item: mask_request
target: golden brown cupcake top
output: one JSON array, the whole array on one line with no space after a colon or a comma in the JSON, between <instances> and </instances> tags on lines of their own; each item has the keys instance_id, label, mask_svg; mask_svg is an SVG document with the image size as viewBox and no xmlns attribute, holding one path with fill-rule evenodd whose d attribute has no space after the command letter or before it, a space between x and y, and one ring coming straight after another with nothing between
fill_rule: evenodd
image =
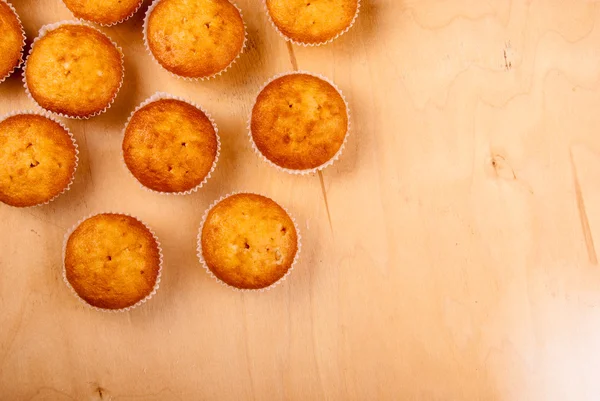
<instances>
[{"instance_id":1,"label":"golden brown cupcake top","mask_svg":"<svg viewBox=\"0 0 600 401\"><path fill-rule=\"evenodd\" d=\"M43 116L32 114L20 114L8 118L0 122L0 201L12 206L23 207L41 204L51 200L62 192L72 181L77 162L77 150L67 130L58 123Z\"/></svg>"},{"instance_id":2,"label":"golden brown cupcake top","mask_svg":"<svg viewBox=\"0 0 600 401\"><path fill-rule=\"evenodd\" d=\"M227 0L161 0L151 12L148 17L147 24L147 40L149 48L157 60L164 68L173 73L184 77L193 78L209 77L222 71L232 63L242 50L245 38L245 27L239 10Z\"/></svg>"},{"instance_id":3,"label":"golden brown cupcake top","mask_svg":"<svg viewBox=\"0 0 600 401\"><path fill-rule=\"evenodd\" d=\"M172 99L160 99L144 106L133 114L126 128L122 147L125 163L134 176L145 186L158 192L182 192L190 190L201 184L210 172L217 157L218 143L215 128L207 116L199 109L183 101Z\"/></svg>"},{"instance_id":4,"label":"golden brown cupcake top","mask_svg":"<svg viewBox=\"0 0 600 401\"><path fill-rule=\"evenodd\" d=\"M345 31L352 23L358 11L358 0L267 0L266 2L269 13L276 27L287 37L297 42L309 44L319 44L329 41Z\"/></svg>"},{"instance_id":5,"label":"golden brown cupcake top","mask_svg":"<svg viewBox=\"0 0 600 401\"><path fill-rule=\"evenodd\" d=\"M272 81L261 91L253 108L251 119L251 131L254 142L259 150L268 160L281 167L294 170L306 170L320 167L334 157L343 144L348 128L348 115L345 101L335 87L324 80L307 74L298 73L286 75Z\"/></svg>"},{"instance_id":6,"label":"golden brown cupcake top","mask_svg":"<svg viewBox=\"0 0 600 401\"><path fill-rule=\"evenodd\" d=\"M25 77L29 91L36 102L42 107L53 112L60 113L73 117L85 117L99 113L111 104L120 87L123 74L122 56L119 50L104 34L94 28L84 25L66 24L50 31L36 41L27 60Z\"/></svg>"},{"instance_id":7,"label":"golden brown cupcake top","mask_svg":"<svg viewBox=\"0 0 600 401\"><path fill-rule=\"evenodd\" d=\"M285 275L292 265L298 249L298 236L293 221L283 208L267 197L251 194L237 194L224 199L209 211L201 232L202 256L206 264L216 277L230 285L242 289L258 289L267 287L275 283Z\"/></svg>"},{"instance_id":8,"label":"golden brown cupcake top","mask_svg":"<svg viewBox=\"0 0 600 401\"><path fill-rule=\"evenodd\" d=\"M135 305L152 293L160 270L160 253L158 245L152 233L143 223L132 217L119 214L100 214L83 221L68 238L65 251L65 273L68 281L79 296L92 306L108 309L120 309Z\"/></svg>"},{"instance_id":9,"label":"golden brown cupcake top","mask_svg":"<svg viewBox=\"0 0 600 401\"><path fill-rule=\"evenodd\" d=\"M71 11L75 17L105 25L109 25L117 23L129 17L135 13L140 6L143 0L62 0Z\"/></svg>"},{"instance_id":10,"label":"golden brown cupcake top","mask_svg":"<svg viewBox=\"0 0 600 401\"><path fill-rule=\"evenodd\" d=\"M22 28L17 16L13 11L9 5L2 0L0 0L0 33L1 37L0 44L0 82L12 72L14 68L20 64L24 45L25 38L23 34Z\"/></svg>"}]
</instances>

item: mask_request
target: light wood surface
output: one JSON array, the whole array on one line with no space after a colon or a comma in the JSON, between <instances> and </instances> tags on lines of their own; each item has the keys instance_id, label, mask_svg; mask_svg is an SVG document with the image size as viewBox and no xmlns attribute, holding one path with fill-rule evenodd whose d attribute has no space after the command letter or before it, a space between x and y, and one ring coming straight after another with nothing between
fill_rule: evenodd
<instances>
[{"instance_id":1,"label":"light wood surface","mask_svg":"<svg viewBox=\"0 0 600 401\"><path fill-rule=\"evenodd\" d=\"M259 0L237 0L249 27L249 49L226 75L212 81L195 83L176 80L152 62L142 46L142 17L149 4L124 25L103 29L125 49L127 81L110 112L89 121L66 121L80 144L81 162L72 191L47 206L23 210L0 205L0 400L95 400L291 400L558 401L600 400L600 269L598 265L600 223L600 6L594 1L556 0L365 0L357 26L334 44L319 48L288 47L269 25ZM352 107L354 131L342 159L320 176L296 177L272 169L252 153L244 128L257 88L271 76L294 66L331 77L345 93ZM195 256L196 231L203 211L217 196L244 189L267 194L289 208L299 220L303 235L302 260L284 285L266 293L239 294L216 283L204 272ZM106 314L87 309L73 297L61 280L61 247L64 231L86 214L108 210L135 214L153 227L163 243L165 263L162 285L153 300L130 313ZM156 91L165 91L197 101L213 114L220 129L224 150L214 178L198 193L182 198L145 193L124 170L120 160L120 131L132 108ZM31 40L42 25L72 17L59 0L13 0ZM0 86L0 113L32 108L17 73Z\"/></svg>"}]
</instances>

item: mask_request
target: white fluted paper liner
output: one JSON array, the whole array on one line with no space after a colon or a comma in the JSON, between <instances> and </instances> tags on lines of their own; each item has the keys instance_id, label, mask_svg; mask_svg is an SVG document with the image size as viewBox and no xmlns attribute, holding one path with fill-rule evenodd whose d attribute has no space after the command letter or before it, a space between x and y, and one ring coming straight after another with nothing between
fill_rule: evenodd
<instances>
[{"instance_id":1,"label":"white fluted paper liner","mask_svg":"<svg viewBox=\"0 0 600 401\"><path fill-rule=\"evenodd\" d=\"M68 134L74 146L75 150L75 166L70 180L66 187L59 193L50 199L45 202L36 205L23 207L26 208L36 207L48 204L60 196L68 191L71 187L74 181L76 172L78 168L79 156L78 158L79 153L78 146L74 137L70 130L64 124L49 113L45 111L38 112L30 110L17 110L0 117L0 122L1 122L11 117L19 115L37 115L42 116L60 125Z\"/></svg>"},{"instance_id":2,"label":"white fluted paper liner","mask_svg":"<svg viewBox=\"0 0 600 401\"><path fill-rule=\"evenodd\" d=\"M256 154L267 163L279 170L290 174L303 175L313 174L330 166L339 159L344 150L350 134L351 126L351 114L349 105L347 100L337 85L330 79L322 75L306 71L301 70L282 73L276 75L263 84L259 91L251 108L250 115L247 124L247 130L251 145ZM341 146L334 156L326 162L317 167L309 169L300 169L300 170L284 168L276 164L265 156L258 148L253 138L251 124L253 111L258 97L267 86L274 81L282 77L290 75L296 75L298 74L309 75L323 80L333 86L342 98L345 104L348 120L347 131Z\"/></svg>"},{"instance_id":3,"label":"white fluted paper liner","mask_svg":"<svg viewBox=\"0 0 600 401\"><path fill-rule=\"evenodd\" d=\"M160 286L163 264L163 255L160 242L154 231L145 223L137 217L126 213L106 211L106 212L93 213L82 218L67 231L64 236L62 252L62 273L63 281L77 299L86 306L92 309L103 312L126 312L138 307L152 298L156 293ZM92 305L79 296L68 280L66 274L66 269L65 262L67 242L71 235L84 221L101 214L113 214L122 215L134 218L144 225L148 231L152 234L157 246L159 255L159 267L155 284L151 292L144 298L131 306L119 309L112 309L100 308Z\"/></svg>"},{"instance_id":4,"label":"white fluted paper liner","mask_svg":"<svg viewBox=\"0 0 600 401\"><path fill-rule=\"evenodd\" d=\"M63 0L63 2L65 5L74 16L77 20L93 23L97 24L104 27L109 27L125 22L138 12L142 5L144 1L145 0L139 0L139 4L137 6L130 14L123 18L115 22L109 23L102 23L90 20L80 17L75 16L75 15L69 8Z\"/></svg>"},{"instance_id":5,"label":"white fluted paper liner","mask_svg":"<svg viewBox=\"0 0 600 401\"><path fill-rule=\"evenodd\" d=\"M208 207L204 213L201 221L197 238L197 255L201 263L209 276L222 285L232 289L238 292L264 292L272 289L284 282L291 273L298 261L301 251L302 243L301 239L302 239L299 227L295 219L286 208L276 202L287 214L293 222L297 236L297 250L291 265L283 277L269 286L258 289L241 289L231 285L218 278L209 268L203 256L202 247L202 231L209 213L214 207L222 201L232 196L240 194L248 194L262 196L266 196L252 192L239 191L237 192L233 192L223 196L216 200Z\"/></svg>"},{"instance_id":6,"label":"white fluted paper liner","mask_svg":"<svg viewBox=\"0 0 600 401\"><path fill-rule=\"evenodd\" d=\"M214 161L210 170L203 180L195 187L186 191L180 192L165 192L154 190L143 185L133 174L126 165L123 152L121 149L121 160L124 167L130 176L136 180L142 189L152 193L167 195L189 195L197 191L205 185L211 177L215 170L221 153L221 143L216 123L210 114L201 106L189 100L163 92L157 92L140 104L129 116L122 133L122 139L121 143L123 142L126 130L135 113L149 104L162 99L171 99L184 102L203 112L212 124L217 140L217 149Z\"/></svg>"},{"instance_id":7,"label":"white fluted paper liner","mask_svg":"<svg viewBox=\"0 0 600 401\"><path fill-rule=\"evenodd\" d=\"M25 47L26 41L26 34L21 20L13 5L6 0L0 0L2 2L6 4L12 11L16 17L20 27L23 39L21 49L20 55L20 59L18 62L4 77L0 77L0 84L6 80L24 61L23 52Z\"/></svg>"},{"instance_id":8,"label":"white fluted paper liner","mask_svg":"<svg viewBox=\"0 0 600 401\"><path fill-rule=\"evenodd\" d=\"M143 27L143 36L145 49L154 61L158 65L172 76L176 78L188 81L203 81L215 78L221 75L233 66L244 52L247 45L247 27L241 8L234 2L230 1L231 4L235 6L239 13L244 25L244 39L242 47L237 55L225 68L218 72L208 76L202 77L187 77L176 74L168 70L159 62L150 49L147 34L149 16L161 0L154 0L147 10L144 20Z\"/></svg>"},{"instance_id":9,"label":"white fluted paper liner","mask_svg":"<svg viewBox=\"0 0 600 401\"><path fill-rule=\"evenodd\" d=\"M315 47L324 45L328 44L332 42L350 30L355 23L358 17L360 10L362 1L358 0L357 9L355 14L350 24L342 31L332 38L326 41L317 43L306 43L298 41L289 37L283 33L275 23L270 14L267 4L267 0L263 0L263 5L268 18L271 24L275 30L283 39L299 46L308 47Z\"/></svg>"},{"instance_id":10,"label":"white fluted paper liner","mask_svg":"<svg viewBox=\"0 0 600 401\"><path fill-rule=\"evenodd\" d=\"M82 119L88 119L99 115L107 111L111 107L120 91L124 81L125 68L124 61L124 55L122 49L112 39L95 27L88 23L80 20L71 20L69 21L61 21L56 23L45 25L41 28L38 35L34 40L29 50L27 58L28 59L34 49L36 42L47 34L47 33L65 25L77 25L86 26L97 31L108 39L115 47L118 51L121 57L122 74L118 89L113 97L104 109L85 116L74 116L62 113L55 112L51 110L44 109L32 96L28 86L26 77L27 63L26 59L23 69L23 77L22 79L27 96L40 108L63 118Z\"/></svg>"}]
</instances>

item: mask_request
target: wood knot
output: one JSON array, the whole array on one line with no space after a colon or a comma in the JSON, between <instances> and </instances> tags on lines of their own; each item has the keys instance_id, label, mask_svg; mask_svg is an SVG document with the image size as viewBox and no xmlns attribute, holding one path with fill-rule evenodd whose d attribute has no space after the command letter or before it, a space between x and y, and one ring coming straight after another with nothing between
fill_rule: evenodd
<instances>
[{"instance_id":1,"label":"wood knot","mask_svg":"<svg viewBox=\"0 0 600 401\"><path fill-rule=\"evenodd\" d=\"M112 400L112 398L107 389L104 388L97 384L92 385L92 397L91 399L95 401L108 401Z\"/></svg>"},{"instance_id":2,"label":"wood knot","mask_svg":"<svg viewBox=\"0 0 600 401\"><path fill-rule=\"evenodd\" d=\"M504 156L497 154L493 154L489 160L489 171L492 175L496 177L501 178L508 180L516 180L517 178L515 173L513 169L508 162Z\"/></svg>"},{"instance_id":3,"label":"wood knot","mask_svg":"<svg viewBox=\"0 0 600 401\"><path fill-rule=\"evenodd\" d=\"M508 71L512 70L513 66L512 59L513 61L514 55L514 54L510 41L505 44L504 50L503 48L504 68L507 72Z\"/></svg>"}]
</instances>

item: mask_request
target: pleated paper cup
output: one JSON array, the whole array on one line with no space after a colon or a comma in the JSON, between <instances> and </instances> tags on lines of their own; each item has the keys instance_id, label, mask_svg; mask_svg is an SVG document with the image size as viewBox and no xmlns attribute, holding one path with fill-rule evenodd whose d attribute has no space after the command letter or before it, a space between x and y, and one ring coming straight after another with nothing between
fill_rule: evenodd
<instances>
[{"instance_id":1,"label":"pleated paper cup","mask_svg":"<svg viewBox=\"0 0 600 401\"><path fill-rule=\"evenodd\" d=\"M88 23L78 20L71 20L69 21L62 21L55 23L46 25L41 28L38 35L34 40L29 50L27 58L30 56L35 47L37 41L44 37L48 33L62 26L69 25L74 25L85 26L93 29L108 39L113 44L120 54L121 58L122 73L120 82L116 92L104 109L85 116L78 116L61 113L46 109L39 104L33 97L28 87L26 74L27 68L27 59L25 62L23 69L23 83L27 96L40 108L55 115L65 118L78 119L88 119L104 113L111 107L122 87L124 80L124 75L125 71L124 64L124 55L122 49L112 39L95 27Z\"/></svg>"},{"instance_id":2,"label":"pleated paper cup","mask_svg":"<svg viewBox=\"0 0 600 401\"><path fill-rule=\"evenodd\" d=\"M316 173L334 164L341 156L346 146L351 129L351 111L347 100L337 85L330 79L322 75L300 70L296 71L283 73L276 75L263 84L258 92L253 105L251 109L247 124L247 131L252 148L257 155L265 162L278 170L291 174L300 175L308 175ZM269 160L259 149L254 140L252 132L252 119L253 111L259 96L268 85L279 78L290 75L299 75L299 74L312 76L323 80L330 84L336 90L343 100L345 105L348 119L348 124L346 134L340 147L333 157L321 165L310 169L291 169L282 167Z\"/></svg>"},{"instance_id":3,"label":"pleated paper cup","mask_svg":"<svg viewBox=\"0 0 600 401\"><path fill-rule=\"evenodd\" d=\"M23 207L26 208L31 208L46 205L53 201L68 191L69 191L74 181L76 172L77 172L79 160L79 153L78 146L74 137L68 127L49 113L44 111L39 112L30 110L17 110L19 111L14 111L4 116L0 117L0 123L7 119L19 115L36 115L44 117L60 125L68 134L74 146L75 150L75 167L72 174L69 182L65 188L59 193L50 199L44 202L35 205Z\"/></svg>"},{"instance_id":4,"label":"pleated paper cup","mask_svg":"<svg viewBox=\"0 0 600 401\"><path fill-rule=\"evenodd\" d=\"M170 71L163 66L155 56L151 50L149 45L147 33L149 17L154 9L162 0L154 0L146 12L145 19L144 17L143 31L144 45L147 52L155 63L159 65L164 70L168 72L172 76L176 78L188 81L207 81L222 75L234 65L246 49L247 43L247 26L241 9L235 2L227 0L236 7L244 24L244 39L242 47L236 57L223 69L211 75L202 77L187 77L179 75Z\"/></svg>"},{"instance_id":5,"label":"pleated paper cup","mask_svg":"<svg viewBox=\"0 0 600 401\"><path fill-rule=\"evenodd\" d=\"M333 37L325 41L317 43L305 43L291 38L282 32L279 28L275 23L269 11L267 4L267 0L262 0L264 8L270 23L275 30L283 39L292 43L299 46L308 47L315 47L329 44L336 40L347 32L352 28L356 21L360 12L361 6L361 2L362 1L358 0L357 9L355 14L350 24L342 31Z\"/></svg>"},{"instance_id":6,"label":"pleated paper cup","mask_svg":"<svg viewBox=\"0 0 600 401\"><path fill-rule=\"evenodd\" d=\"M215 170L221 153L221 143L216 123L212 117L202 106L181 97L162 92L157 92L139 105L130 115L123 129L121 138L123 143L126 131L134 115L141 109L147 105L162 99L171 99L181 101L190 105L204 113L211 123L215 132L217 143L217 150L214 161L210 170L203 180L203 181L193 188L182 192L167 192L159 191L149 188L144 185L135 177L126 164L123 152L121 149L121 156L122 165L131 177L136 180L142 189L149 192L165 195L174 195L178 196L185 195L189 195L197 191L205 185L211 177Z\"/></svg>"},{"instance_id":7,"label":"pleated paper cup","mask_svg":"<svg viewBox=\"0 0 600 401\"><path fill-rule=\"evenodd\" d=\"M152 229L138 217L125 213L106 211L108 212L101 212L88 215L81 219L66 232L63 240L62 257L63 268L62 269L62 275L64 283L74 296L83 304L87 307L102 312L124 312L132 310L140 306L150 300L156 293L160 286L162 276L163 260L163 255L160 241ZM159 255L159 267L155 284L151 292L144 298L131 306L119 309L110 309L97 307L90 304L77 293L67 278L66 267L65 263L67 243L73 232L85 221L91 218L103 214L116 214L131 217L142 223L151 234L157 246Z\"/></svg>"},{"instance_id":8,"label":"pleated paper cup","mask_svg":"<svg viewBox=\"0 0 600 401\"><path fill-rule=\"evenodd\" d=\"M0 1L8 6L12 11L16 17L20 27L23 39L20 54L20 58L17 64L4 76L0 78L0 84L6 80L18 67L20 67L24 60L24 50L26 42L26 34L21 20L18 14L12 4L6 0L0 0Z\"/></svg>"},{"instance_id":9,"label":"pleated paper cup","mask_svg":"<svg viewBox=\"0 0 600 401\"><path fill-rule=\"evenodd\" d=\"M266 287L258 289L242 289L231 285L220 279L213 273L204 259L202 247L202 232L210 211L222 201L232 196L240 194L250 194L252 195L265 196L257 193L243 191L233 192L223 196L216 200L208 207L204 213L201 221L197 238L197 255L207 274L220 284L233 290L239 292L263 292L268 291L276 287L286 281L299 260L302 244L302 239L299 227L295 219L286 208L276 202L287 214L293 222L297 236L297 250L292 263L290 267L287 271L284 276L274 283Z\"/></svg>"},{"instance_id":10,"label":"pleated paper cup","mask_svg":"<svg viewBox=\"0 0 600 401\"><path fill-rule=\"evenodd\" d=\"M139 11L144 1L145 0L139 0L139 2L137 6L131 13L117 21L109 23L104 23L92 20L77 16L68 6L63 0L63 2L65 5L74 16L76 18L81 21L83 21L97 24L104 27L108 27L123 23L124 22L128 20Z\"/></svg>"}]
</instances>

